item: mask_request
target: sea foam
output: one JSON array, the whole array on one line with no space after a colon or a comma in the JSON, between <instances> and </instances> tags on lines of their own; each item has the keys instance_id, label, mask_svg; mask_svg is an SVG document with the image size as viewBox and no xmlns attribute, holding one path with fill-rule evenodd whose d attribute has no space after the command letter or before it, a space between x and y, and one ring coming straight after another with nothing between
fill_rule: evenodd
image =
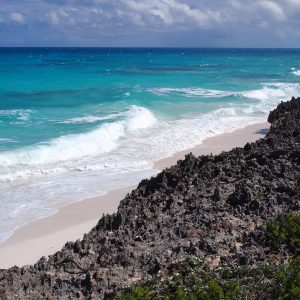
<instances>
[{"instance_id":1,"label":"sea foam","mask_svg":"<svg viewBox=\"0 0 300 300\"><path fill-rule=\"evenodd\" d=\"M297 71L293 71L292 74L294 74L296 76L300 76L300 70L295 70Z\"/></svg>"},{"instance_id":2,"label":"sea foam","mask_svg":"<svg viewBox=\"0 0 300 300\"><path fill-rule=\"evenodd\" d=\"M17 110L0 110L0 117L3 117L10 118L13 120L17 121L21 121L25 122L29 120L30 119L30 115L32 112L32 110L26 109L19 109Z\"/></svg>"},{"instance_id":3,"label":"sea foam","mask_svg":"<svg viewBox=\"0 0 300 300\"><path fill-rule=\"evenodd\" d=\"M233 130L245 125L264 119L269 110L282 101L300 93L300 85L295 83L262 83L260 89L244 91L227 91L209 90L201 88L160 88L149 90L153 93L171 94L176 93L183 93L187 97L234 97L244 98L243 102L228 102L226 107L220 108L205 114L195 114L186 119L182 118L172 121L158 120L149 109L139 106L131 106L126 110L104 116L92 115L65 120L66 122L77 123L101 121L99 125L86 132L61 136L32 146L9 151L0 152L0 182L11 182L34 176L40 176L65 172L89 170L98 170L115 166L127 169L135 164L130 157L126 157L125 152L130 156L137 157L136 161L152 161L182 150L186 149L199 143L206 137ZM8 112L14 116L20 112ZM113 152L119 155L112 156Z\"/></svg>"},{"instance_id":4,"label":"sea foam","mask_svg":"<svg viewBox=\"0 0 300 300\"><path fill-rule=\"evenodd\" d=\"M234 130L250 124L265 121L270 109L274 109L279 102L300 94L300 89L297 80L299 67L295 64L299 55L298 51L218 50L184 50L185 55L181 55L183 50L173 49L121 50L57 50L35 49L24 55L23 48L19 56L18 50L4 52L2 69L10 72L2 72L0 123L0 194L0 237L7 237L15 228L52 213L60 207L85 198L103 194L120 186L135 184L158 171L153 169L153 161L170 156L175 152L191 148L206 138ZM28 75L24 81L24 71Z\"/></svg>"},{"instance_id":5,"label":"sea foam","mask_svg":"<svg viewBox=\"0 0 300 300\"><path fill-rule=\"evenodd\" d=\"M186 97L201 98L222 98L231 96L232 97L240 97L249 98L261 101L265 101L267 100L271 103L276 103L280 100L284 100L299 94L300 90L300 85L297 83L261 83L261 88L253 90L239 91L233 91L215 90L199 88L160 88L148 89L149 92L156 94L161 96L166 95L178 94L183 95Z\"/></svg>"},{"instance_id":6,"label":"sea foam","mask_svg":"<svg viewBox=\"0 0 300 300\"><path fill-rule=\"evenodd\" d=\"M99 126L94 130L79 134L66 135L48 141L42 144L38 144L13 151L4 151L0 153L0 164L1 168L0 177L0 181L12 181L30 176L44 175L50 173L54 173L61 172L65 169L71 169L70 165L74 167L74 162L78 161L80 166L80 160L92 158L111 151L119 146L120 139L127 135L152 126L156 123L156 119L152 113L146 108L135 106L131 106L127 111L120 113L119 117L113 122L105 123Z\"/></svg>"},{"instance_id":7,"label":"sea foam","mask_svg":"<svg viewBox=\"0 0 300 300\"><path fill-rule=\"evenodd\" d=\"M194 97L215 98L224 97L228 96L233 95L233 92L228 91L214 90L208 89L198 88L194 87L196 88L155 88L147 90L158 95L166 95L171 93L176 94L174 93L188 97Z\"/></svg>"},{"instance_id":8,"label":"sea foam","mask_svg":"<svg viewBox=\"0 0 300 300\"><path fill-rule=\"evenodd\" d=\"M233 131L247 125L265 121L268 112L280 102L300 92L300 84L292 83L262 83L261 88L243 91L222 91L199 88L163 88L148 90L152 93L163 95L181 94L188 98L215 98L230 97L225 106L206 113L201 112L174 120L165 120L156 116L149 109L139 106L130 106L126 110L104 116L94 115L86 115L64 120L66 124L87 123L96 123L94 129L77 134L66 135L24 148L0 153L0 180L3 184L0 189L3 199L0 203L0 213L4 214L8 208L10 212L7 218L2 218L0 239L5 240L18 227L34 219L46 216L53 213L60 207L81 199L103 194L112 189L137 183L141 179L157 173L152 167L152 162L171 155L175 152L190 148L215 135ZM12 116L19 116L19 112L8 112ZM17 216L18 221L12 221L11 215ZM57 197L56 189L61 196Z\"/></svg>"}]
</instances>

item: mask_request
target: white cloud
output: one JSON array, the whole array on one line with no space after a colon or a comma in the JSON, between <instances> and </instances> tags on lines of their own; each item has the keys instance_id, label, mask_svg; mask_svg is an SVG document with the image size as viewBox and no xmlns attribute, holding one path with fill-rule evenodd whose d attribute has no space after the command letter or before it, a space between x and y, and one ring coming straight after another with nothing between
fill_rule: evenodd
<instances>
[{"instance_id":1,"label":"white cloud","mask_svg":"<svg viewBox=\"0 0 300 300\"><path fill-rule=\"evenodd\" d=\"M143 19L145 23L153 25L175 26L178 25L185 28L192 25L203 28L209 28L213 24L220 22L222 20L220 12L197 7L193 7L187 4L173 0L144 0L143 2L135 0L122 0L123 5L123 11L132 12L127 14L129 17L134 16L133 22L137 18L137 14L139 14L139 24L141 24L140 20Z\"/></svg>"},{"instance_id":2,"label":"white cloud","mask_svg":"<svg viewBox=\"0 0 300 300\"><path fill-rule=\"evenodd\" d=\"M25 0L16 2L11 0L0 0L1 4L0 24L7 23L9 27L11 22L29 24L30 31L20 26L10 26L15 30L22 30L30 36L35 34L52 33L55 38L62 36L67 39L89 39L97 44L101 41L101 37L117 37L108 41L117 44L118 39L120 44L129 40L141 44L143 39L156 43L164 41L166 36L175 43L185 40L192 44L198 40L201 46L201 36L208 41L212 40L214 45L218 45L224 41L229 41L226 46L230 45L231 41L240 41L247 40L246 46L260 37L265 37L269 42L273 39L275 46L278 40L278 32L286 35L286 45L291 46L287 43L298 38L297 34L300 30L300 0L153 0ZM200 39L193 39L196 34Z\"/></svg>"},{"instance_id":3,"label":"white cloud","mask_svg":"<svg viewBox=\"0 0 300 300\"><path fill-rule=\"evenodd\" d=\"M58 15L55 11L52 11L48 13L47 12L46 17L47 19L51 25L58 25L60 23L60 19Z\"/></svg>"},{"instance_id":4,"label":"white cloud","mask_svg":"<svg viewBox=\"0 0 300 300\"><path fill-rule=\"evenodd\" d=\"M72 8L68 9L60 9L56 11L51 11L45 14L45 17L49 24L54 26L62 24L65 25L75 25L76 23L75 19L72 16L72 14L77 15L77 10Z\"/></svg>"},{"instance_id":5,"label":"white cloud","mask_svg":"<svg viewBox=\"0 0 300 300\"><path fill-rule=\"evenodd\" d=\"M290 6L298 8L300 7L300 1L298 0L286 0L288 5L292 5Z\"/></svg>"},{"instance_id":6,"label":"white cloud","mask_svg":"<svg viewBox=\"0 0 300 300\"><path fill-rule=\"evenodd\" d=\"M281 0L282 4L282 7L284 7L285 12L289 19L299 20L300 12L300 1L298 0Z\"/></svg>"},{"instance_id":7,"label":"white cloud","mask_svg":"<svg viewBox=\"0 0 300 300\"><path fill-rule=\"evenodd\" d=\"M10 17L10 20L18 23L23 23L24 21L24 16L20 13L15 12L11 13L9 17Z\"/></svg>"},{"instance_id":8,"label":"white cloud","mask_svg":"<svg viewBox=\"0 0 300 300\"><path fill-rule=\"evenodd\" d=\"M167 1L161 1L157 0L149 1L145 1L141 2L133 0L125 1L127 0L123 1L124 6L125 4L124 10L128 12L132 12L133 11L135 13L129 13L129 16L133 16L135 21L135 19L139 19L137 20L143 19L148 20L148 22L154 19L159 20L164 24L168 25L172 25L174 20L169 7ZM137 14L139 14L138 18Z\"/></svg>"},{"instance_id":9,"label":"white cloud","mask_svg":"<svg viewBox=\"0 0 300 300\"><path fill-rule=\"evenodd\" d=\"M228 3L233 7L237 9L239 9L244 5L239 1L241 0L228 0Z\"/></svg>"},{"instance_id":10,"label":"white cloud","mask_svg":"<svg viewBox=\"0 0 300 300\"><path fill-rule=\"evenodd\" d=\"M283 21L286 20L286 16L283 9L280 5L280 4L274 2L269 0L264 0L259 3L262 8L263 8L272 15L275 19L279 21Z\"/></svg>"}]
</instances>

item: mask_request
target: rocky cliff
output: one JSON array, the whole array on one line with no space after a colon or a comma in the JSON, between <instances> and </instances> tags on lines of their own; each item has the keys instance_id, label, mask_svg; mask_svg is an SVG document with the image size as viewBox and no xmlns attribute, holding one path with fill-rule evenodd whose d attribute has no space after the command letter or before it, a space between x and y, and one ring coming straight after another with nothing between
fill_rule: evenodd
<instances>
[{"instance_id":1,"label":"rocky cliff","mask_svg":"<svg viewBox=\"0 0 300 300\"><path fill-rule=\"evenodd\" d=\"M141 282L145 282L169 269L174 262L183 262L192 257L204 259L212 268L224 263L251 266L270 258L270 246L266 238L266 225L268 220L292 212L299 212L300 208L300 98L294 99L281 104L270 114L268 120L271 124L270 131L266 137L254 143L214 156L204 156L196 157L191 154L171 168L165 170L155 177L141 182L136 190L122 200L116 214L103 216L95 227L80 240L66 243L62 250L47 258L43 257L34 265L0 271L0 299L115 299L117 291ZM288 255L289 249L282 249L283 255Z\"/></svg>"}]
</instances>

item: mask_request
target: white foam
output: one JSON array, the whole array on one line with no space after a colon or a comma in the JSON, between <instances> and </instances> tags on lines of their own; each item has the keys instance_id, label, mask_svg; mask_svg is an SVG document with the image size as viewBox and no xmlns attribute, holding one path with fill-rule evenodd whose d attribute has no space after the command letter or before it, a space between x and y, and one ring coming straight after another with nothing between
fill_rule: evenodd
<instances>
[{"instance_id":1,"label":"white foam","mask_svg":"<svg viewBox=\"0 0 300 300\"><path fill-rule=\"evenodd\" d=\"M122 114L127 117L115 122L106 123L91 131L85 133L68 135L53 139L43 144L39 144L13 151L5 151L0 153L0 165L2 169L0 172L0 180L4 181L8 181L34 175L40 175L50 173L60 172L62 168L68 168L71 161L77 161L86 158L96 157L104 153L107 153L118 147L121 139L127 135L152 126L155 124L156 120L152 113L144 107L131 106L127 111ZM66 165L56 165L59 163L66 163Z\"/></svg>"},{"instance_id":2,"label":"white foam","mask_svg":"<svg viewBox=\"0 0 300 300\"><path fill-rule=\"evenodd\" d=\"M244 91L232 91L214 90L198 88L158 88L148 89L148 91L158 95L162 95L179 94L186 97L209 98L221 98L231 96L241 96L246 98L250 98L264 101L269 100L278 99L285 100L300 93L300 85L297 83L262 83L262 88L254 90Z\"/></svg>"},{"instance_id":3,"label":"white foam","mask_svg":"<svg viewBox=\"0 0 300 300\"><path fill-rule=\"evenodd\" d=\"M267 100L272 98L285 97L286 94L285 91L279 89L275 89L267 87L263 87L262 89L250 91L242 92L241 95L247 98L251 98L261 100Z\"/></svg>"},{"instance_id":4,"label":"white foam","mask_svg":"<svg viewBox=\"0 0 300 300\"><path fill-rule=\"evenodd\" d=\"M86 123L93 123L101 121L112 120L114 120L120 117L120 114L109 114L111 115L104 116L100 116L90 115L82 117L79 117L73 118L58 122L59 123L67 124Z\"/></svg>"},{"instance_id":5,"label":"white foam","mask_svg":"<svg viewBox=\"0 0 300 300\"><path fill-rule=\"evenodd\" d=\"M22 149L15 151L2 152L0 155L0 166L5 167L11 167L19 165L39 165L51 163L56 163L73 159L78 159L84 156L91 156L110 151L117 146L117 140L126 133L123 125L119 123L113 124L106 124L95 130L84 134L71 135L65 136L48 141L47 144L41 144Z\"/></svg>"},{"instance_id":6,"label":"white foam","mask_svg":"<svg viewBox=\"0 0 300 300\"><path fill-rule=\"evenodd\" d=\"M128 110L107 116L106 120L98 115L75 118L70 122L90 122L89 117L100 118L103 124L88 132L74 135L67 135L30 148L25 148L9 152L0 152L0 191L2 198L0 202L0 214L4 216L1 220L1 238L5 239L15 228L35 219L51 214L59 207L81 199L101 194L123 185L135 184L142 179L156 173L152 168L152 162L170 155L177 151L188 149L202 142L205 138L232 131L251 124L265 121L268 112L280 102L300 93L300 85L287 83L263 83L260 88L250 91L240 91L236 92L199 89L175 89L164 88L158 90L167 94L180 93L186 97L223 97L229 95L233 97L230 104L228 100L222 108L218 103L215 110L204 114L200 112L188 117L175 120L168 120L156 119L152 112L143 107L131 106Z\"/></svg>"},{"instance_id":7,"label":"white foam","mask_svg":"<svg viewBox=\"0 0 300 300\"><path fill-rule=\"evenodd\" d=\"M214 130L219 133L222 129L212 129L221 126L225 131L232 127L230 123L226 123L228 117L236 117L242 124L246 123L241 118L264 116L281 101L299 94L300 90L300 84L284 83L263 83L261 89L246 91L235 92L198 89L183 89L161 88L156 90L167 93L175 91L193 95L230 95L257 100L258 102L250 102L243 105L239 103L234 107L227 106L210 113L206 116L202 115L200 121L196 116L192 118L203 125L199 126L189 123L190 120L183 121L179 120L179 125L174 131L178 131L183 136L181 126L185 125L187 129L183 137L178 137L179 141L175 141L172 132L164 132L168 124L174 127L174 123L159 122L147 108L132 106L127 110L119 113L106 116L92 116L72 119L72 122L89 122L97 119L103 121L107 119L109 121L97 127L93 130L85 133L62 136L42 144L34 145L30 147L12 151L0 152L0 181L11 181L32 176L38 176L63 172L67 170L73 170L87 169L88 162L82 164L82 160L88 160L116 150L121 145L125 149L131 146L124 145L127 138L143 129L148 129L156 125L154 130L168 137L161 139L159 143L167 154L189 148L194 143L187 141L195 139L198 144L202 138L206 136L206 132ZM146 149L134 149L143 153L147 150L147 141L138 135ZM144 132L147 139L155 138L155 131ZM201 134L193 137L189 135L188 131L198 130ZM106 166L102 163L96 163L95 168L100 169ZM219 121L225 117L224 123L219 126L214 119ZM175 143L179 145L182 141L182 146L175 147L170 145ZM155 146L157 154L160 151ZM171 139L167 143L169 135ZM141 143L138 139L135 143Z\"/></svg>"},{"instance_id":8,"label":"white foam","mask_svg":"<svg viewBox=\"0 0 300 300\"><path fill-rule=\"evenodd\" d=\"M154 145L152 151L163 156L163 152L169 155L177 151L180 151L194 146L208 137L232 131L247 125L265 121L270 110L275 108L280 102L291 98L300 94L300 84L294 83L262 83L261 88L247 91L222 91L199 89L192 88L188 89L184 88L180 89L167 88L151 89L152 92L164 94L181 93L185 96L202 97L219 97L232 96L232 103L226 102L226 106L204 115L196 116L190 119L183 119L172 122L166 122L160 125L165 129L160 133L159 129L157 135L152 135L147 138L147 142ZM241 99L234 99L237 97Z\"/></svg>"},{"instance_id":9,"label":"white foam","mask_svg":"<svg viewBox=\"0 0 300 300\"><path fill-rule=\"evenodd\" d=\"M30 119L30 115L32 112L32 111L28 109L23 109L25 110L0 110L0 117L16 117L17 120L25 122L29 120Z\"/></svg>"},{"instance_id":10,"label":"white foam","mask_svg":"<svg viewBox=\"0 0 300 300\"><path fill-rule=\"evenodd\" d=\"M300 90L300 85L296 83L262 83L262 87L261 89L249 91L242 92L238 93L244 97L265 101L269 101L277 104L278 100L286 100L292 97L292 96L296 96L299 94Z\"/></svg>"},{"instance_id":11,"label":"white foam","mask_svg":"<svg viewBox=\"0 0 300 300\"><path fill-rule=\"evenodd\" d=\"M156 122L157 121L153 114L147 109L141 107L133 106L131 110L129 110L127 114L128 116L128 120L127 127L129 131L135 131L140 129L144 129L153 126Z\"/></svg>"},{"instance_id":12,"label":"white foam","mask_svg":"<svg viewBox=\"0 0 300 300\"><path fill-rule=\"evenodd\" d=\"M154 127L157 131L146 137L142 137L138 140L139 144L145 145L145 149L147 150L148 159L157 159L168 156L176 152L184 150L193 147L201 142L208 137L210 137L227 132L233 131L244 126L264 121L265 117L263 114L259 115L252 115L252 111L247 107L243 108L231 106L233 107L222 108L210 113L200 115L192 119L183 119L160 123L160 128Z\"/></svg>"},{"instance_id":13,"label":"white foam","mask_svg":"<svg viewBox=\"0 0 300 300\"><path fill-rule=\"evenodd\" d=\"M137 184L141 178L146 178L156 173L155 171L149 168L147 169L143 168L124 172L115 170L93 171L68 174L64 173L39 178L21 185L11 186L5 189L0 189L1 194L0 209L1 218L0 223L0 243L8 239L16 229L28 223L38 219L43 218L55 213L61 207L85 199L106 194L109 191L115 189Z\"/></svg>"},{"instance_id":14,"label":"white foam","mask_svg":"<svg viewBox=\"0 0 300 300\"><path fill-rule=\"evenodd\" d=\"M10 138L0 138L0 143L13 142L14 142L14 140Z\"/></svg>"},{"instance_id":15,"label":"white foam","mask_svg":"<svg viewBox=\"0 0 300 300\"><path fill-rule=\"evenodd\" d=\"M158 125L156 119L152 113L146 108L135 106L131 106L128 110L118 113L105 116L89 116L75 119L77 118L66 120L72 122L91 122L96 120L109 121L97 127L93 130L85 133L62 136L58 138L50 140L45 143L35 145L25 148L12 151L0 152L0 180L5 181L10 181L31 176L39 176L45 174L62 172L66 169L71 170L76 170L81 168L82 164L75 164L76 161L80 162L84 159L90 159L115 150L123 143L126 138L142 129L148 129L156 125L155 129L158 133L162 130L158 127L166 128L166 123L161 121ZM191 126L190 131L197 127L200 131L208 126L206 122L210 122L217 127L213 118L221 119L229 116L240 117L240 121L242 122L241 118L251 115L265 114L282 100L286 100L292 96L297 96L300 91L300 85L292 83L263 83L261 89L235 92L187 88L180 89L166 88L155 89L160 93L169 93L178 92L186 94L187 97L191 95L208 96L213 97L213 95L218 97L230 95L257 100L259 102L242 105L238 103L236 107L228 107L220 109L208 114L205 118L209 118L199 127L195 125ZM190 146L190 143L183 143L182 147L178 148L171 147L169 152L181 150ZM165 142L161 140L162 147L167 148L169 143L174 143L173 141ZM223 125L225 132L230 126L225 122ZM14 114L19 113L15 111L6 112L4 113ZM103 165L96 164L97 168L102 168ZM156 136L152 131L147 136L151 135ZM171 132L164 135L169 135L173 138ZM199 136L197 136L197 143L199 143ZM179 127L175 130L181 131ZM181 120L178 124L182 125ZM197 120L197 116L193 119ZM147 141L143 142L147 145ZM189 135L187 130L186 135Z\"/></svg>"},{"instance_id":16,"label":"white foam","mask_svg":"<svg viewBox=\"0 0 300 300\"><path fill-rule=\"evenodd\" d=\"M128 120L128 126L129 130L132 130L146 128L153 125L156 121L156 120L152 113L148 110L142 107L134 106L134 105L130 107L130 109L119 113L111 114L104 116L99 116L91 115L83 117L72 118L59 122L60 123L68 124L85 123L93 123L101 121L101 122L106 121L113 121L118 119L127 118Z\"/></svg>"},{"instance_id":17,"label":"white foam","mask_svg":"<svg viewBox=\"0 0 300 300\"><path fill-rule=\"evenodd\" d=\"M171 154L194 146L210 136L234 130L242 126L260 121L259 118L252 117L250 112L236 106L230 106L205 114L201 114L194 118L171 121L156 120L150 111L139 107L131 107L126 113L128 118L107 125L113 125L122 126L124 135L117 141L121 147L94 157L83 157L78 161L66 161L50 165L35 165L36 161L33 156L26 162L30 165L13 166L10 171L12 183L0 186L0 191L2 198L0 202L0 213L3 217L0 223L1 232L0 240L4 241L17 228L31 221L54 213L60 207L82 199L102 194L113 189L138 183L141 179L154 175L158 171L151 168L153 160L169 156ZM57 144L51 143L51 151L49 155L56 155L62 145L60 140L56 140ZM69 143L77 143L82 137L69 136L61 138ZM27 181L15 181L19 178L31 178ZM42 158L43 163L50 160L46 156ZM111 135L116 134L112 130ZM41 151L38 147L35 151ZM115 131L120 132L119 128Z\"/></svg>"},{"instance_id":18,"label":"white foam","mask_svg":"<svg viewBox=\"0 0 300 300\"><path fill-rule=\"evenodd\" d=\"M147 90L155 94L160 95L164 95L168 94L175 93L188 97L197 97L212 98L216 98L229 96L234 94L234 92L218 90L205 89L201 88L155 88Z\"/></svg>"},{"instance_id":19,"label":"white foam","mask_svg":"<svg viewBox=\"0 0 300 300\"><path fill-rule=\"evenodd\" d=\"M294 74L296 76L300 76L300 70L295 70L297 71L293 71L292 74Z\"/></svg>"}]
</instances>

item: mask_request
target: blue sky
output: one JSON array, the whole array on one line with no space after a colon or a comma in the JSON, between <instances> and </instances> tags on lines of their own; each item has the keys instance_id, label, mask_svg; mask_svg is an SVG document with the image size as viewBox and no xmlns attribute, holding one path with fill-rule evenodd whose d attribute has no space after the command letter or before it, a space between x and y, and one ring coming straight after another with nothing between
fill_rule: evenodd
<instances>
[{"instance_id":1,"label":"blue sky","mask_svg":"<svg viewBox=\"0 0 300 300\"><path fill-rule=\"evenodd\" d=\"M0 46L128 46L193 47L300 47L300 0L0 0Z\"/></svg>"}]
</instances>

